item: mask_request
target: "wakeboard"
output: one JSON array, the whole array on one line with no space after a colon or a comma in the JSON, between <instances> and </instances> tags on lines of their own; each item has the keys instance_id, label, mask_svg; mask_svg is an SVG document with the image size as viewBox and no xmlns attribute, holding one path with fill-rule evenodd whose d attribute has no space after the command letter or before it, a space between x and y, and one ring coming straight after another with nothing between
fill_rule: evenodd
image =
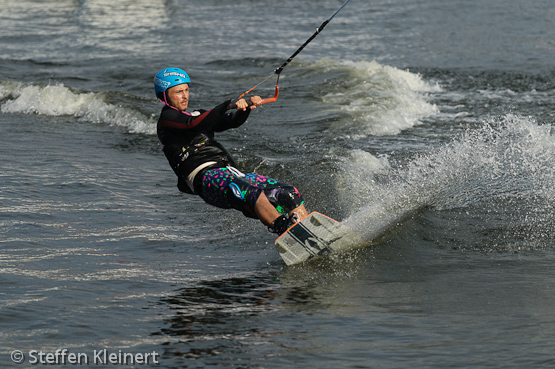
<instances>
[{"instance_id":1,"label":"wakeboard","mask_svg":"<svg viewBox=\"0 0 555 369\"><path fill-rule=\"evenodd\" d=\"M290 228L275 241L275 245L281 257L287 265L292 265L302 263L309 260L329 254L349 250L371 244L358 236L351 229L339 222L325 215L318 212L313 212Z\"/></svg>"}]
</instances>

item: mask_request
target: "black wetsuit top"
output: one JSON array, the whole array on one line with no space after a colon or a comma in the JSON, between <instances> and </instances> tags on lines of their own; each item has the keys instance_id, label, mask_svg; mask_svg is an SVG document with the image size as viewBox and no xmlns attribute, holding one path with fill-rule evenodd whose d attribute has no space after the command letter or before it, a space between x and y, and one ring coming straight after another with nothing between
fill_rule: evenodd
<instances>
[{"instance_id":1,"label":"black wetsuit top","mask_svg":"<svg viewBox=\"0 0 555 369\"><path fill-rule=\"evenodd\" d=\"M214 133L223 131L241 126L246 120L250 113L250 109L244 111L236 111L232 113L226 113L230 101L226 101L210 110L198 110L191 114L182 112L167 106L163 108L157 124L157 134L170 165L178 177L178 187L180 191L191 193L198 192L198 190L192 191L186 181L190 174L202 165L208 162L216 162L204 168L195 177L193 184L194 189L198 189L200 179L205 171L215 168L224 167L228 165L235 166L234 160L225 148L214 139Z\"/></svg>"}]
</instances>

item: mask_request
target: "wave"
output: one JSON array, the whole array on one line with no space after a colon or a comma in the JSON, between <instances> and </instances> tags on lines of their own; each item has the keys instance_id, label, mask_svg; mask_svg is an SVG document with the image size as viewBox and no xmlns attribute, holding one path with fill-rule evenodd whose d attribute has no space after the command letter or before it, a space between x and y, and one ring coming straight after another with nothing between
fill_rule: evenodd
<instances>
[{"instance_id":1,"label":"wave","mask_svg":"<svg viewBox=\"0 0 555 369\"><path fill-rule=\"evenodd\" d=\"M103 123L127 128L132 133L155 134L156 121L154 117L146 115L132 108L107 102L108 92L77 92L61 84L47 85L26 84L19 82L1 82L0 87L0 100L8 100L2 103L0 110L4 113L14 113L35 114L51 116L73 116L81 120L93 123Z\"/></svg>"},{"instance_id":2,"label":"wave","mask_svg":"<svg viewBox=\"0 0 555 369\"><path fill-rule=\"evenodd\" d=\"M352 118L345 125L352 126L354 122L358 129L363 128L358 134L371 135L390 135L397 134L420 123L422 119L439 113L437 106L427 101L429 94L441 91L440 85L426 81L418 74L386 65L382 65L375 61L367 62L357 62L349 61L337 62L324 60L317 63L314 67L330 67L346 72L341 82L323 97L324 102L338 106Z\"/></svg>"},{"instance_id":3,"label":"wave","mask_svg":"<svg viewBox=\"0 0 555 369\"><path fill-rule=\"evenodd\" d=\"M374 61L370 62L333 61L328 59L323 59L302 69L300 79L310 79L313 72L319 76L320 82L310 82L318 84L322 82L321 78L331 76L333 84L330 89L326 81L321 87L325 89L323 101L335 110L346 112L349 118L338 121L339 126L354 135L373 135L396 134L419 123L421 119L437 113L439 108L427 101L427 93L440 91L439 86L424 81L420 75L388 66L384 66ZM37 114L52 116L73 116L81 120L96 123L102 123L128 128L131 133L155 134L155 117L151 114L145 114L136 108L141 104L136 96L119 96L123 103L113 103L114 96L121 95L113 92L87 92L77 91L60 83L45 85L6 81L0 83L1 112L14 113Z\"/></svg>"},{"instance_id":4,"label":"wave","mask_svg":"<svg viewBox=\"0 0 555 369\"><path fill-rule=\"evenodd\" d=\"M412 158L409 162L396 167L390 163L387 157L377 158L360 150L354 151L350 159L343 166L345 173L337 188L344 188L349 181L349 191L342 192L343 202L354 204L353 213L344 221L361 232L367 239L372 240L407 217L424 208L433 208L439 211L475 206L484 207L493 206L496 212L512 214L511 221L531 227L540 224L554 224L555 176L555 140L553 127L549 125L540 125L532 118L512 115L483 120L481 128L468 130L450 142L430 153Z\"/></svg>"}]
</instances>

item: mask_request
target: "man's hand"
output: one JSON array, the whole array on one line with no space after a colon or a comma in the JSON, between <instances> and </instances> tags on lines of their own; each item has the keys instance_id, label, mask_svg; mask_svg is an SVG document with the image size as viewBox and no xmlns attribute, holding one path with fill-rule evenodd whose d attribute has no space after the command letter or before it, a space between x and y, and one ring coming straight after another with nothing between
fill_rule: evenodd
<instances>
[{"instance_id":1,"label":"man's hand","mask_svg":"<svg viewBox=\"0 0 555 369\"><path fill-rule=\"evenodd\" d=\"M253 96L249 99L252 104L249 109L255 109L259 106L262 105L262 100L260 96ZM240 99L235 103L237 108L237 110L246 111L246 110L249 106L245 99Z\"/></svg>"}]
</instances>

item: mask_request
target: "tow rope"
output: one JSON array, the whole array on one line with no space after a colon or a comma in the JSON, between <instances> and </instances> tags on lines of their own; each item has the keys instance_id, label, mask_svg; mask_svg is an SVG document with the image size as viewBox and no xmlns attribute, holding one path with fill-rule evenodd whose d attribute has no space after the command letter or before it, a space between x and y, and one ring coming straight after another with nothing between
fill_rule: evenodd
<instances>
[{"instance_id":1,"label":"tow rope","mask_svg":"<svg viewBox=\"0 0 555 369\"><path fill-rule=\"evenodd\" d=\"M246 91L236 99L239 100L256 88L267 81L272 78L274 74L278 75L275 87L275 92L273 97L264 99L262 100L262 104L264 104L276 101L279 95L279 86L278 88L280 74L287 65L326 27L331 21L351 0L346 0L344 4L330 17L327 19L318 27L313 35L305 41L305 43L298 48L281 66L274 70L270 75L253 87ZM236 105L232 102L229 107L229 109L236 108ZM252 105L249 100L249 106Z\"/></svg>"}]
</instances>

